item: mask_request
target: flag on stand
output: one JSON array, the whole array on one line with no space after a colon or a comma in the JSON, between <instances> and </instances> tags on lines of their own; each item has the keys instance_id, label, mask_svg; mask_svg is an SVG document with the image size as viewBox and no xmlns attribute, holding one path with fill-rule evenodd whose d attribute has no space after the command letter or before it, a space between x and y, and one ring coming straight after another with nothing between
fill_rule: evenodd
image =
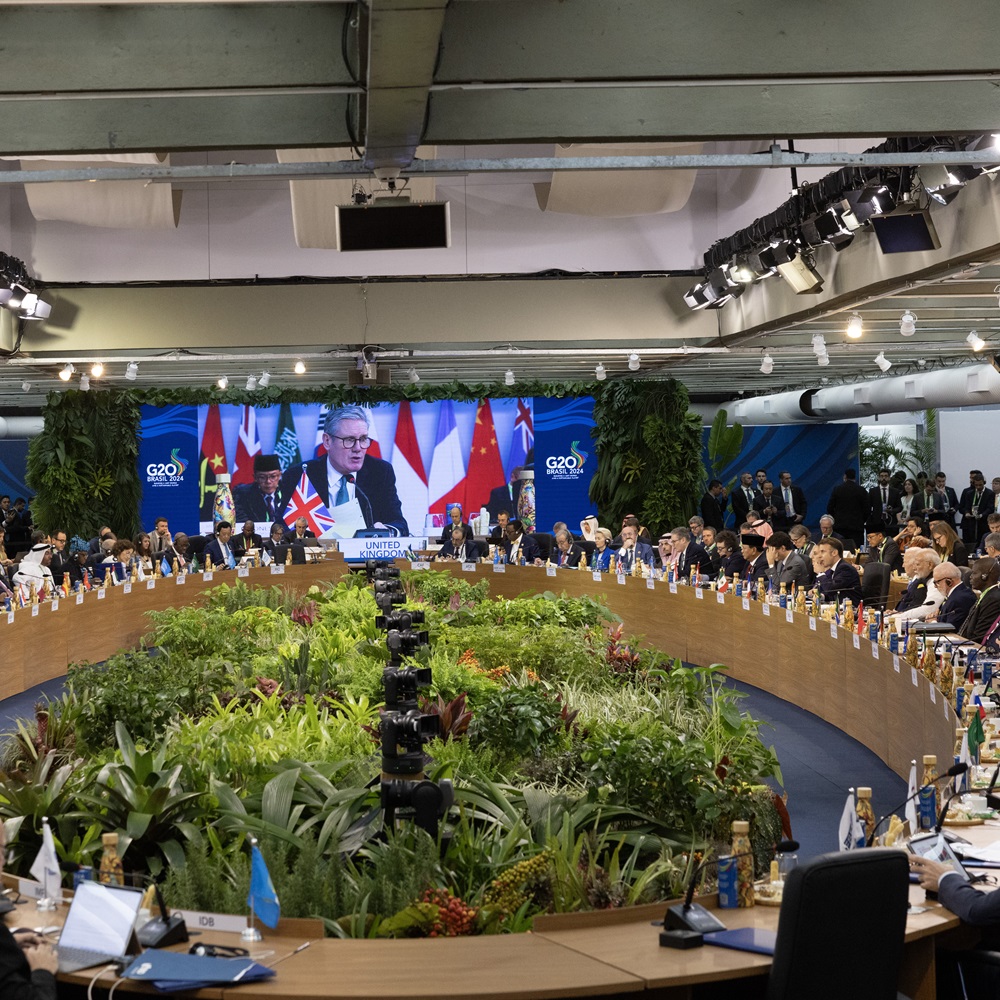
<instances>
[{"instance_id":1,"label":"flag on stand","mask_svg":"<svg viewBox=\"0 0 1000 1000\"><path fill-rule=\"evenodd\" d=\"M406 400L400 402L391 462L395 476L397 492L401 503L403 515L412 534L422 534L428 507L428 484L414 427L410 402Z\"/></svg>"},{"instance_id":2,"label":"flag on stand","mask_svg":"<svg viewBox=\"0 0 1000 1000\"><path fill-rule=\"evenodd\" d=\"M280 903L264 859L256 842L251 841L251 868L250 883L247 904L255 914L265 925L273 929L277 926L280 916Z\"/></svg>"},{"instance_id":3,"label":"flag on stand","mask_svg":"<svg viewBox=\"0 0 1000 1000\"><path fill-rule=\"evenodd\" d=\"M23 609L30 603L30 589L24 584L19 584L17 589L18 603L19 607Z\"/></svg>"},{"instance_id":4,"label":"flag on stand","mask_svg":"<svg viewBox=\"0 0 1000 1000\"><path fill-rule=\"evenodd\" d=\"M208 408L208 412L201 442L200 469L200 520L211 522L213 518L213 507L215 496L216 476L228 472L218 404L211 404Z\"/></svg>"},{"instance_id":5,"label":"flag on stand","mask_svg":"<svg viewBox=\"0 0 1000 1000\"><path fill-rule=\"evenodd\" d=\"M917 768L916 761L912 760L908 783L908 787L907 791L908 799L905 809L905 818L910 826L910 835L915 836L918 830L918 817L916 796L918 791L917 778Z\"/></svg>"},{"instance_id":6,"label":"flag on stand","mask_svg":"<svg viewBox=\"0 0 1000 1000\"><path fill-rule=\"evenodd\" d=\"M960 793L968 790L969 772L973 764L972 757L970 751L970 744L968 731L963 733L959 756L959 762L965 764L969 770L962 774L956 775L954 781L954 792Z\"/></svg>"},{"instance_id":7,"label":"flag on stand","mask_svg":"<svg viewBox=\"0 0 1000 1000\"><path fill-rule=\"evenodd\" d=\"M428 492L431 499L428 510L437 513L444 513L446 503L459 500L464 496L465 467L452 402L446 399L441 405L436 440L432 456L428 484Z\"/></svg>"},{"instance_id":8,"label":"flag on stand","mask_svg":"<svg viewBox=\"0 0 1000 1000\"><path fill-rule=\"evenodd\" d=\"M500 457L490 400L483 400L478 405L470 455L467 468L464 507L466 519L473 517L488 502L492 489L505 483L506 479Z\"/></svg>"},{"instance_id":9,"label":"flag on stand","mask_svg":"<svg viewBox=\"0 0 1000 1000\"><path fill-rule=\"evenodd\" d=\"M250 405L244 405L237 446L237 451L231 481L232 488L238 485L253 483L254 477L253 467L254 457L262 451L256 424L256 415L254 407Z\"/></svg>"},{"instance_id":10,"label":"flag on stand","mask_svg":"<svg viewBox=\"0 0 1000 1000\"><path fill-rule=\"evenodd\" d=\"M980 711L976 711L971 714L966 735L968 750L972 756L977 756L980 745L985 741L985 736L982 721L982 715Z\"/></svg>"},{"instance_id":11,"label":"flag on stand","mask_svg":"<svg viewBox=\"0 0 1000 1000\"><path fill-rule=\"evenodd\" d=\"M315 490L304 470L298 484L290 499L284 515L285 522L291 529L299 517L304 517L307 521L308 527L318 538L335 526L335 522L323 500Z\"/></svg>"},{"instance_id":12,"label":"flag on stand","mask_svg":"<svg viewBox=\"0 0 1000 1000\"><path fill-rule=\"evenodd\" d=\"M30 869L30 874L43 886L43 897L50 899L61 899L61 873L57 854L48 818L43 816L42 845Z\"/></svg>"},{"instance_id":13,"label":"flag on stand","mask_svg":"<svg viewBox=\"0 0 1000 1000\"><path fill-rule=\"evenodd\" d=\"M864 608L863 601L860 601L858 605L857 612L856 629L858 635L864 635L865 623Z\"/></svg>"},{"instance_id":14,"label":"flag on stand","mask_svg":"<svg viewBox=\"0 0 1000 1000\"><path fill-rule=\"evenodd\" d=\"M865 829L857 814L854 793L854 788L849 790L840 822L838 842L840 851L856 849L865 846Z\"/></svg>"},{"instance_id":15,"label":"flag on stand","mask_svg":"<svg viewBox=\"0 0 1000 1000\"><path fill-rule=\"evenodd\" d=\"M290 467L301 466L302 460L290 403L282 403L280 408L274 450L278 458L282 473Z\"/></svg>"},{"instance_id":16,"label":"flag on stand","mask_svg":"<svg viewBox=\"0 0 1000 1000\"><path fill-rule=\"evenodd\" d=\"M524 465L528 453L533 447L534 436L533 429L533 416L529 400L518 398L517 403L517 415L515 419L513 436L510 447L506 469L506 473L508 477L513 468Z\"/></svg>"}]
</instances>

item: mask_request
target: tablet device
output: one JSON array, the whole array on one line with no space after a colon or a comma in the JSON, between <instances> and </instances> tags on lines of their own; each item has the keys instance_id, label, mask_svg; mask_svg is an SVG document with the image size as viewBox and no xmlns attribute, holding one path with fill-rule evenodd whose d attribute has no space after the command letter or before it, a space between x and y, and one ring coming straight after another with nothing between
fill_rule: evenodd
<instances>
[{"instance_id":1,"label":"tablet device","mask_svg":"<svg viewBox=\"0 0 1000 1000\"><path fill-rule=\"evenodd\" d=\"M911 838L908 845L910 852L951 866L964 880L969 881L969 875L943 834L931 832Z\"/></svg>"}]
</instances>

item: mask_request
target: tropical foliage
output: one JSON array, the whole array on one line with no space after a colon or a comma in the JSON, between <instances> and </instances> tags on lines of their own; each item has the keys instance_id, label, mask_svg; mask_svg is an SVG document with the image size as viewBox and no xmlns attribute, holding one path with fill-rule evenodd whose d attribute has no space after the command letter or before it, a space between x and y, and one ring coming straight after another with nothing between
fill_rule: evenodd
<instances>
[{"instance_id":1,"label":"tropical foliage","mask_svg":"<svg viewBox=\"0 0 1000 1000\"><path fill-rule=\"evenodd\" d=\"M717 668L688 669L640 646L600 601L549 594L490 601L485 588L442 573L403 574L411 608L423 610L432 643L412 659L433 672L420 704L441 719L441 734L425 746L427 777L454 782L454 797L436 840L403 818L385 827L380 806L378 726L385 647L373 625L377 610L372 593L354 577L336 585L314 586L303 598L238 584L210 590L205 605L155 613L143 646L104 663L72 665L65 695L22 722L4 750L0 784L0 814L6 821L12 871L25 873L39 848L42 816L52 817L58 851L66 861L93 863L104 831L117 830L125 869L163 877L168 898L175 906L240 911L248 882L246 834L259 837L286 916L321 916L331 934L346 936L437 936L527 929L536 913L626 905L675 893L697 852L727 839L732 818L753 817L762 848L776 839L777 819L766 777L781 778L777 762Z\"/></svg>"}]
</instances>

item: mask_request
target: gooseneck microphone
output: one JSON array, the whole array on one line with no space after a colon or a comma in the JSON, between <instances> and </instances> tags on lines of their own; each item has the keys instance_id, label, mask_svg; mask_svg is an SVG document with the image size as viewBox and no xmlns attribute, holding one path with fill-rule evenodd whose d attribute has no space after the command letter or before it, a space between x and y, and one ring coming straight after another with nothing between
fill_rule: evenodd
<instances>
[{"instance_id":1,"label":"gooseneck microphone","mask_svg":"<svg viewBox=\"0 0 1000 1000\"><path fill-rule=\"evenodd\" d=\"M921 786L913 793L907 796L902 802L887 813L881 816L874 825L873 829L866 842L866 846L872 846L878 830L882 823L893 815L899 810L904 808L909 802L916 798L925 790L934 787L939 781L966 773L970 766L963 761L953 765L931 782Z\"/></svg>"}]
</instances>

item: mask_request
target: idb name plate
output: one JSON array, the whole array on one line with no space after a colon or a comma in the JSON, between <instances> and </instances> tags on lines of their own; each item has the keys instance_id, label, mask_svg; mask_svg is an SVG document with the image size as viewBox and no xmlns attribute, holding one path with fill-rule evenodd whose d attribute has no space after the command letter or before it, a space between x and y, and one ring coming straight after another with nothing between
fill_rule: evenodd
<instances>
[{"instance_id":1,"label":"idb name plate","mask_svg":"<svg viewBox=\"0 0 1000 1000\"><path fill-rule=\"evenodd\" d=\"M248 920L246 916L197 911L173 909L173 913L180 914L189 928L219 932L240 933L247 928Z\"/></svg>"},{"instance_id":2,"label":"idb name plate","mask_svg":"<svg viewBox=\"0 0 1000 1000\"><path fill-rule=\"evenodd\" d=\"M379 560L410 559L411 553L427 549L427 537L401 536L396 537L362 538L339 539L337 545L345 560L351 562L356 561Z\"/></svg>"}]
</instances>

